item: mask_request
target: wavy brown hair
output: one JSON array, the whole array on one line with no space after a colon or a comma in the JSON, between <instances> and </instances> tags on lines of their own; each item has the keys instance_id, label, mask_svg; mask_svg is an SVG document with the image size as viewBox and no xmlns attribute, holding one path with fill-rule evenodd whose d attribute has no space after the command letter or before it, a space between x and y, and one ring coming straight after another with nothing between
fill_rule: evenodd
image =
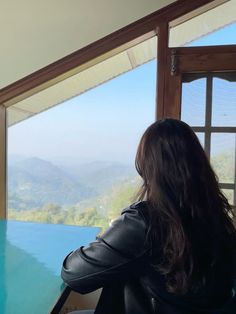
<instances>
[{"instance_id":1,"label":"wavy brown hair","mask_svg":"<svg viewBox=\"0 0 236 314\"><path fill-rule=\"evenodd\" d=\"M218 179L212 168L206 155L196 135L186 123L173 119L165 119L153 123L145 132L141 139L136 156L136 169L142 178L143 182L138 194L138 199L147 201L151 219L150 233L154 242L153 245L155 254L153 253L153 263L165 277L168 291L184 295L187 291L198 289L207 277L214 265L219 265L223 255L227 266L222 278L232 279L234 274L233 253L235 246L236 231L233 222L233 211L226 198L219 188Z\"/></svg>"}]
</instances>

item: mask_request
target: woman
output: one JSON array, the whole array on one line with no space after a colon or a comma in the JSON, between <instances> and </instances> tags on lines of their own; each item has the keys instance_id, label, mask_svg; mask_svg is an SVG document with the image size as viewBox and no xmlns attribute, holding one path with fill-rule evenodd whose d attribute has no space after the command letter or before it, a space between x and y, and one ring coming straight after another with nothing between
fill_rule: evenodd
<instances>
[{"instance_id":1,"label":"woman","mask_svg":"<svg viewBox=\"0 0 236 314\"><path fill-rule=\"evenodd\" d=\"M139 202L133 204L124 210L121 215L96 241L69 254L64 261L62 271L62 278L72 289L81 293L88 293L103 286L103 290L95 314L127 314L162 313L167 314L236 313L233 285L235 270L236 231L232 219L233 215L231 207L219 188L216 175L212 169L206 155L193 131L186 123L172 119L165 119L154 123L146 130L140 142L136 157L136 168L143 181L138 197Z\"/></svg>"}]
</instances>

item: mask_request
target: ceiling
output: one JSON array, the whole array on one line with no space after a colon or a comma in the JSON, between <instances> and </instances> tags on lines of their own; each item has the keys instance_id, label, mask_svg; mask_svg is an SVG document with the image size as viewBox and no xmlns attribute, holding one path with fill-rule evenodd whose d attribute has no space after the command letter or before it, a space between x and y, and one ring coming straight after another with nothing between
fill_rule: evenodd
<instances>
[{"instance_id":1,"label":"ceiling","mask_svg":"<svg viewBox=\"0 0 236 314\"><path fill-rule=\"evenodd\" d=\"M19 1L15 0L0 0L0 36L1 40L0 59L0 89L51 63L117 30L173 2L173 0L83 0L79 0L23 0Z\"/></svg>"}]
</instances>

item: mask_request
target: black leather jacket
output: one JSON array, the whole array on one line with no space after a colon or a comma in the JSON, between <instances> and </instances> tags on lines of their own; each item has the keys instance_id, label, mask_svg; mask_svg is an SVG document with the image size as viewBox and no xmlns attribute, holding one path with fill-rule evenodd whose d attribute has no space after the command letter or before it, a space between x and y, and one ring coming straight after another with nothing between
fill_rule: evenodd
<instances>
[{"instance_id":1,"label":"black leather jacket","mask_svg":"<svg viewBox=\"0 0 236 314\"><path fill-rule=\"evenodd\" d=\"M215 287L214 291L205 291L199 295L190 294L183 296L178 296L167 292L165 288L165 280L151 264L152 246L147 237L149 222L146 206L144 202L138 202L125 209L119 218L113 222L111 226L99 237L87 247L82 247L69 254L64 260L61 274L64 281L74 290L82 294L90 292L102 287L103 289L95 314L146 314L150 313L169 314L215 314L232 313L236 314L236 302L232 296L232 291L222 291L221 286L221 282L217 282L217 274L215 277Z\"/></svg>"}]
</instances>

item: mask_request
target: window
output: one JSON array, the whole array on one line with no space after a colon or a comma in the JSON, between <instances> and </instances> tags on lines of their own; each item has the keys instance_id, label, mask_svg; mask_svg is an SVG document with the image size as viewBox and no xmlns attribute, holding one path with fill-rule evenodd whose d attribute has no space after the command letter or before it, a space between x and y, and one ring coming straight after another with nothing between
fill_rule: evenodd
<instances>
[{"instance_id":1,"label":"window","mask_svg":"<svg viewBox=\"0 0 236 314\"><path fill-rule=\"evenodd\" d=\"M190 124L198 136L206 151L210 159L212 165L219 179L220 186L230 202L235 204L236 168L236 143L236 112L235 108L236 94L236 75L233 71L228 73L198 74L185 75L182 91L182 108L181 119Z\"/></svg>"},{"instance_id":2,"label":"window","mask_svg":"<svg viewBox=\"0 0 236 314\"><path fill-rule=\"evenodd\" d=\"M128 59L134 69L78 96L68 100L57 106L14 125L18 121L28 117L30 113L39 109L43 111L53 97L59 97L54 93L57 87L53 87L54 91L46 91L40 95L36 95L15 107L9 109L9 121L13 124L9 129L8 156L8 218L10 219L106 227L111 219L115 218L132 200L139 184L139 179L134 167L134 159L139 140L146 127L155 120L156 62L154 51L156 54L156 38L145 48L142 43L143 54L148 62L144 64L144 60L138 47L129 52ZM93 86L97 84L102 75L99 70L109 73L109 68L112 64L110 59L105 64L97 66L93 74L87 74L77 80L77 86L71 83L68 85L71 90L84 89L95 75ZM123 64L115 63L124 69L116 68L118 74L124 72L126 62L122 55ZM62 95L68 91L61 90ZM115 69L111 68L110 75Z\"/></svg>"}]
</instances>

